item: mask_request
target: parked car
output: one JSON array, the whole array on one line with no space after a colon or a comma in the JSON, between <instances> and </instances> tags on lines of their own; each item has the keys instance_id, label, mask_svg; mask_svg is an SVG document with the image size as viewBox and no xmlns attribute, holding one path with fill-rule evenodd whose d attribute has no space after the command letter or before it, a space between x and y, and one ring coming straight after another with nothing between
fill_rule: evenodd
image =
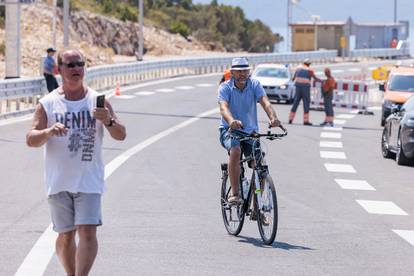
<instances>
[{"instance_id":1,"label":"parked car","mask_svg":"<svg viewBox=\"0 0 414 276\"><path fill-rule=\"evenodd\" d=\"M385 120L391 113L391 107L395 104L401 105L412 95L414 95L414 68L406 66L393 67L395 68L390 69L389 75L386 83L380 85L379 89L384 92L384 96L382 105L381 126L384 126Z\"/></svg>"},{"instance_id":2,"label":"parked car","mask_svg":"<svg viewBox=\"0 0 414 276\"><path fill-rule=\"evenodd\" d=\"M293 101L295 91L293 83L291 80L291 73L288 66L279 64L259 64L255 69L252 74L252 78L257 79L262 85L268 97L272 101L276 101L278 102L283 101L287 103L292 103Z\"/></svg>"},{"instance_id":3,"label":"parked car","mask_svg":"<svg viewBox=\"0 0 414 276\"><path fill-rule=\"evenodd\" d=\"M384 158L391 158L395 156L396 161L399 165L414 164L414 94L402 105L394 105L391 109L391 114L387 117L383 131L382 138L382 154Z\"/></svg>"}]
</instances>

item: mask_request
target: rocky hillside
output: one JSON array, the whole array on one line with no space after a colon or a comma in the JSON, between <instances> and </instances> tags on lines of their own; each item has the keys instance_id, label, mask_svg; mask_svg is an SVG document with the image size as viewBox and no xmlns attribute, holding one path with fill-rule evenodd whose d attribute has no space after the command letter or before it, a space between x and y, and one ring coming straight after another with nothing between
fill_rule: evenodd
<instances>
[{"instance_id":1,"label":"rocky hillside","mask_svg":"<svg viewBox=\"0 0 414 276\"><path fill-rule=\"evenodd\" d=\"M87 58L88 66L135 60L135 50L138 44L138 23L126 22L82 11L71 13L70 45L81 49ZM21 76L35 76L40 74L41 58L45 56L45 50L52 45L52 7L44 3L38 3L27 5L22 5L21 30L21 51L22 59ZM225 51L214 43L203 44L192 38L187 39L177 34L172 34L152 26L144 26L144 59L152 59L158 57L184 55L199 55L212 54L211 51ZM60 10L57 22L57 50L61 49L63 45L63 17ZM0 78L4 78L5 74L4 56L0 56ZM0 29L0 44L4 44L5 34L4 30Z\"/></svg>"}]
</instances>

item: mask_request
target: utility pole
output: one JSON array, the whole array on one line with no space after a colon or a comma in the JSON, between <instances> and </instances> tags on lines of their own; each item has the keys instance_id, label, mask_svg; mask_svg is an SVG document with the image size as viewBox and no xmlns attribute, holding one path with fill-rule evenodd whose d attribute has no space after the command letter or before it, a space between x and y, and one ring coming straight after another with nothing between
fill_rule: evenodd
<instances>
[{"instance_id":1,"label":"utility pole","mask_svg":"<svg viewBox=\"0 0 414 276\"><path fill-rule=\"evenodd\" d=\"M53 13L52 24L52 47L56 49L57 44L56 41L56 26L57 8L57 0L53 0L53 5L52 9Z\"/></svg>"},{"instance_id":2,"label":"utility pole","mask_svg":"<svg viewBox=\"0 0 414 276\"><path fill-rule=\"evenodd\" d=\"M138 43L138 54L137 59L138 61L142 61L143 59L143 50L144 46L143 29L143 23L144 25L143 19L144 21L143 17L144 9L143 0L139 0L139 24Z\"/></svg>"},{"instance_id":3,"label":"utility pole","mask_svg":"<svg viewBox=\"0 0 414 276\"><path fill-rule=\"evenodd\" d=\"M64 47L68 47L69 45L69 0L64 0L63 7L63 11L64 13L63 18L64 30L63 28L64 33L64 37L63 44Z\"/></svg>"},{"instance_id":4,"label":"utility pole","mask_svg":"<svg viewBox=\"0 0 414 276\"><path fill-rule=\"evenodd\" d=\"M5 4L5 68L5 79L14 78L19 78L20 76L21 55L20 44L20 0L8 0Z\"/></svg>"},{"instance_id":5,"label":"utility pole","mask_svg":"<svg viewBox=\"0 0 414 276\"><path fill-rule=\"evenodd\" d=\"M397 23L397 0L394 0L394 23Z\"/></svg>"},{"instance_id":6,"label":"utility pole","mask_svg":"<svg viewBox=\"0 0 414 276\"><path fill-rule=\"evenodd\" d=\"M290 35L290 26L292 14L291 0L287 0L287 21L286 38L286 51L289 52L291 51L290 40L291 40Z\"/></svg>"}]
</instances>

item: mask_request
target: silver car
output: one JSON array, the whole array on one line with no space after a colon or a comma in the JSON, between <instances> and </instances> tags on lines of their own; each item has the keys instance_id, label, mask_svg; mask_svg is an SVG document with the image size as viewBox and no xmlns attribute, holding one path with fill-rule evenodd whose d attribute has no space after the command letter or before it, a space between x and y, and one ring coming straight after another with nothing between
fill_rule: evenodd
<instances>
[{"instance_id":1,"label":"silver car","mask_svg":"<svg viewBox=\"0 0 414 276\"><path fill-rule=\"evenodd\" d=\"M262 85L268 97L271 101L275 101L279 102L282 101L288 103L292 103L293 101L295 91L293 83L291 80L291 73L288 67L284 65L280 64L261 64L256 67L252 74L252 78L257 79Z\"/></svg>"}]
</instances>

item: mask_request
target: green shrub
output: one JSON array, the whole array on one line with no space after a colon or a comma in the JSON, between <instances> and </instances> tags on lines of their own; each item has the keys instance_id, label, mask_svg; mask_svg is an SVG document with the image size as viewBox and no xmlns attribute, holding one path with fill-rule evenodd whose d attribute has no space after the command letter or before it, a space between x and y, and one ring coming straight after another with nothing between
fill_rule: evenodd
<instances>
[{"instance_id":1,"label":"green shrub","mask_svg":"<svg viewBox=\"0 0 414 276\"><path fill-rule=\"evenodd\" d=\"M189 36L190 32L190 30L187 25L183 24L185 23L174 21L169 28L169 31L173 33L178 33L184 37L186 38Z\"/></svg>"}]
</instances>

